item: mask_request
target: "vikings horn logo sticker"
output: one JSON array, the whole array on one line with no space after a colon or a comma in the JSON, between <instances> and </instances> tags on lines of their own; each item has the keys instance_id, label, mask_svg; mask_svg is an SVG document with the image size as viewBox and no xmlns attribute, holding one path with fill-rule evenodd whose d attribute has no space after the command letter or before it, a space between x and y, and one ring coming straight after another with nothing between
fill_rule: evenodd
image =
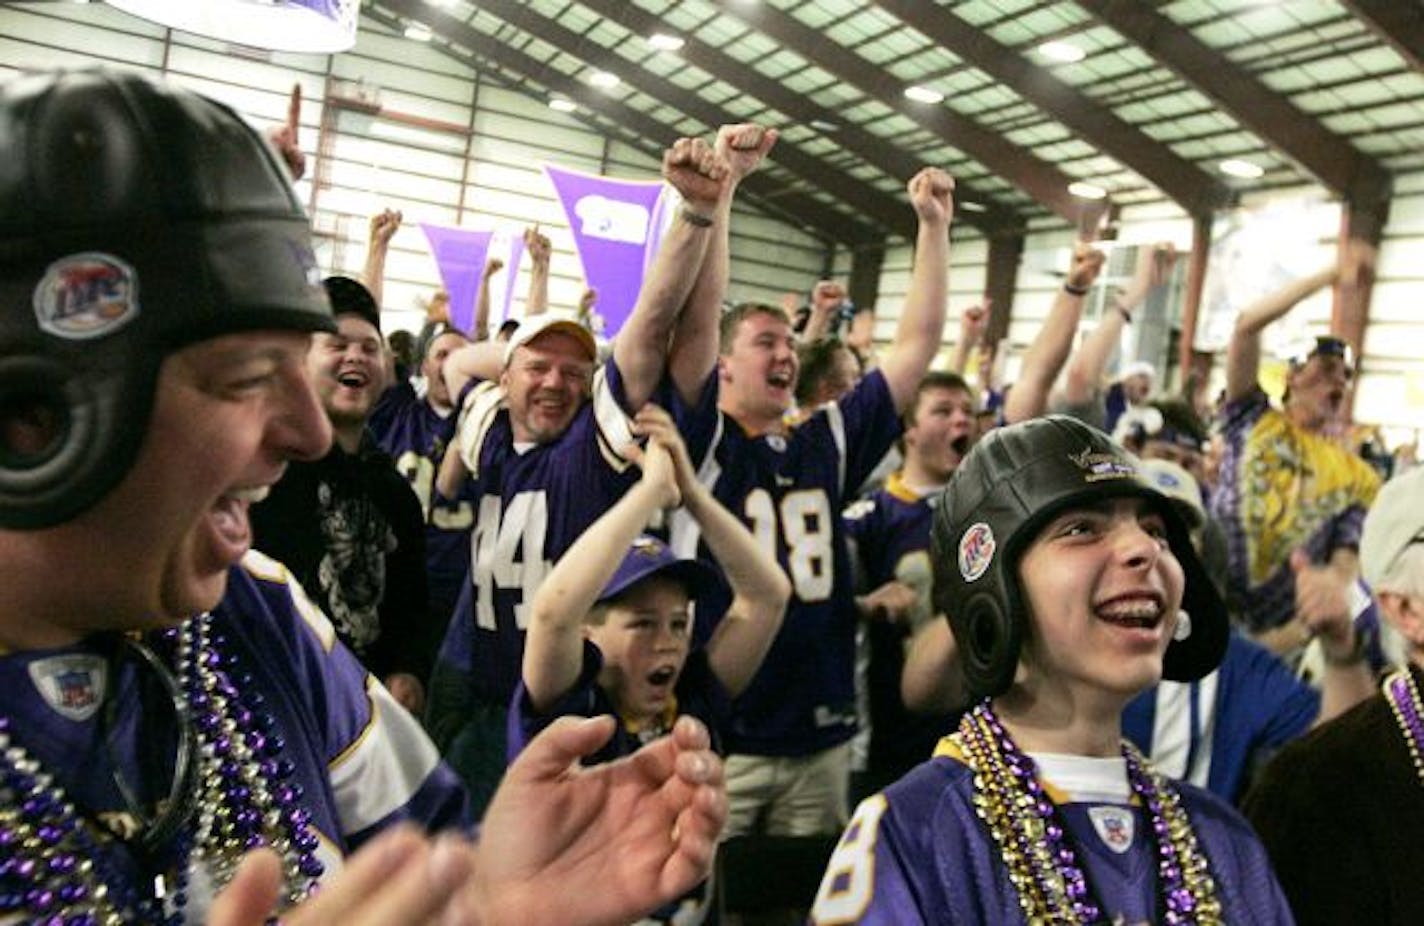
<instances>
[{"instance_id":1,"label":"vikings horn logo sticker","mask_svg":"<svg viewBox=\"0 0 1424 926\"><path fill-rule=\"evenodd\" d=\"M966 582L974 582L986 572L991 564L996 547L995 539L991 528L985 522L978 522L969 527L961 537L958 549L958 564L961 575Z\"/></svg>"}]
</instances>

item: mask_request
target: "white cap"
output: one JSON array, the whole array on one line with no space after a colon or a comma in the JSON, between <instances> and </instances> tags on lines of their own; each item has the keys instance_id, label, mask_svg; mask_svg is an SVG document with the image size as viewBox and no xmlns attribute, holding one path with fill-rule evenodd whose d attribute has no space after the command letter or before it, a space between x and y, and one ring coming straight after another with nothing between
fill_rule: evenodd
<instances>
[{"instance_id":1,"label":"white cap","mask_svg":"<svg viewBox=\"0 0 1424 926\"><path fill-rule=\"evenodd\" d=\"M1141 459L1139 469L1141 477L1151 486L1164 494L1175 503L1187 522L1189 528L1194 529L1201 527L1206 521L1207 517L1198 483L1190 473L1178 464L1166 459Z\"/></svg>"},{"instance_id":2,"label":"white cap","mask_svg":"<svg viewBox=\"0 0 1424 926\"><path fill-rule=\"evenodd\" d=\"M1424 467L1416 467L1384 484L1377 495L1364 521L1359 553L1361 575L1372 587L1377 585L1404 549L1415 542L1424 542Z\"/></svg>"},{"instance_id":3,"label":"white cap","mask_svg":"<svg viewBox=\"0 0 1424 926\"><path fill-rule=\"evenodd\" d=\"M1144 375L1151 379L1155 380L1156 374L1155 366L1151 363L1146 361L1134 361L1124 366L1121 371L1119 376L1119 380L1126 379L1135 375Z\"/></svg>"},{"instance_id":4,"label":"white cap","mask_svg":"<svg viewBox=\"0 0 1424 926\"><path fill-rule=\"evenodd\" d=\"M509 365L516 349L521 346L525 346L543 334L552 330L567 333L575 337L583 348L589 361L596 362L598 357L598 348L593 334L576 320L568 316L548 312L529 318L523 319L511 335L506 345L503 362L505 367Z\"/></svg>"}]
</instances>

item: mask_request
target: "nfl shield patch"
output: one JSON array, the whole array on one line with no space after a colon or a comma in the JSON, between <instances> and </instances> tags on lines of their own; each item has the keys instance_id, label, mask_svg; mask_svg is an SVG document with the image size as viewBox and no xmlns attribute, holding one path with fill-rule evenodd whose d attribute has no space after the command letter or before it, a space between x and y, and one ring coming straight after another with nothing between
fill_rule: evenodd
<instances>
[{"instance_id":1,"label":"nfl shield patch","mask_svg":"<svg viewBox=\"0 0 1424 926\"><path fill-rule=\"evenodd\" d=\"M59 714L73 721L82 722L91 718L103 702L107 678L107 664L103 658L90 654L68 654L35 661L27 667L32 681L48 705Z\"/></svg>"},{"instance_id":2,"label":"nfl shield patch","mask_svg":"<svg viewBox=\"0 0 1424 926\"><path fill-rule=\"evenodd\" d=\"M1112 805L1091 806L1088 810L1089 816L1102 842L1115 853L1120 854L1126 853L1133 843L1135 824L1135 816L1130 808Z\"/></svg>"}]
</instances>

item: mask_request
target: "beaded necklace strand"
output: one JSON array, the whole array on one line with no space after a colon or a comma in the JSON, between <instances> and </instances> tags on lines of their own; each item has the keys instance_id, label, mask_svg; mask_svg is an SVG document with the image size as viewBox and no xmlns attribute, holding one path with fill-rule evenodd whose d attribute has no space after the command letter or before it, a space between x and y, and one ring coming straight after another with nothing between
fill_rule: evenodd
<instances>
[{"instance_id":1,"label":"beaded necklace strand","mask_svg":"<svg viewBox=\"0 0 1424 926\"><path fill-rule=\"evenodd\" d=\"M987 700L963 716L955 738L974 773L974 807L997 846L1028 923L1095 924L1103 921L1102 903L1095 897L1065 824L1039 781L1035 762L1020 750L993 711ZM1156 848L1162 922L1171 926L1222 924L1222 911L1210 869L1174 786L1147 763L1134 746L1123 742L1129 784L1147 811Z\"/></svg>"},{"instance_id":2,"label":"beaded necklace strand","mask_svg":"<svg viewBox=\"0 0 1424 926\"><path fill-rule=\"evenodd\" d=\"M204 864L219 887L228 883L244 852L268 844L280 854L286 880L285 903L294 904L309 895L323 869L309 812L300 806L302 787L292 780L293 763L281 757L285 744L259 693L240 694L231 679L243 671L234 654L224 652L226 640L212 630L210 616L205 614L159 636L176 653L179 679L199 742L198 784L200 812L181 829L171 850L173 885L160 875L151 890L140 889L114 865L110 849L97 843L61 786L13 737L12 720L0 714L0 915L21 913L46 926L125 926L129 924L182 925L188 898L188 873L192 864Z\"/></svg>"},{"instance_id":3,"label":"beaded necklace strand","mask_svg":"<svg viewBox=\"0 0 1424 926\"><path fill-rule=\"evenodd\" d=\"M1388 675L1382 685L1382 690L1400 729L1420 783L1424 784L1424 724L1424 704L1409 668L1403 667Z\"/></svg>"}]
</instances>

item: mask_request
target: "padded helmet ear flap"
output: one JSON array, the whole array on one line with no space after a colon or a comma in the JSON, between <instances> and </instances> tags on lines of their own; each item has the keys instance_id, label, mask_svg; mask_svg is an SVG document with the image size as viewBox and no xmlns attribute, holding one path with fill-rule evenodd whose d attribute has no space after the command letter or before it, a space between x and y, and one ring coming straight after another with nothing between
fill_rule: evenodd
<instances>
[{"instance_id":1,"label":"padded helmet ear flap","mask_svg":"<svg viewBox=\"0 0 1424 926\"><path fill-rule=\"evenodd\" d=\"M35 355L0 359L0 527L11 529L38 529L62 523L88 508L112 489L127 472L137 447L136 437L146 428L147 416L139 413L140 420L121 421L117 390L100 375L97 382L76 374L55 360Z\"/></svg>"},{"instance_id":2,"label":"padded helmet ear flap","mask_svg":"<svg viewBox=\"0 0 1424 926\"><path fill-rule=\"evenodd\" d=\"M993 697L1007 690L1015 675L1021 644L1022 629L993 594L979 594L971 597L959 614L951 617L951 623L965 676L966 687L973 698Z\"/></svg>"}]
</instances>

